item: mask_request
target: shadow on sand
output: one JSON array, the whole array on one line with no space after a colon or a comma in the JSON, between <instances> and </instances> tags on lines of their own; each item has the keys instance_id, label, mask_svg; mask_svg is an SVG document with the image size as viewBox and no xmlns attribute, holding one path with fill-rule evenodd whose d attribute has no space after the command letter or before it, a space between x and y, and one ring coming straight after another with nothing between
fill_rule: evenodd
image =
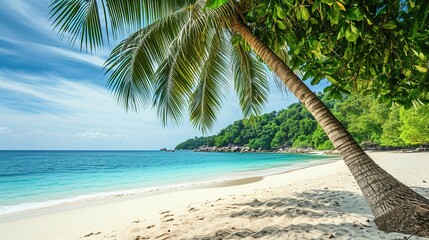
<instances>
[{"instance_id":1,"label":"shadow on sand","mask_svg":"<svg viewBox=\"0 0 429 240\"><path fill-rule=\"evenodd\" d=\"M255 224L250 225L252 229L244 227L226 227L222 229L214 229L211 234L195 236L191 239L197 240L226 239L258 239L262 238L267 239L327 239L331 238L340 239L379 239L378 235L380 232L372 221L373 217L364 199L361 195L352 192L331 190L323 189L325 190L315 190L298 193L293 197L279 197L267 199L263 196L266 200L262 200L256 199L250 202L239 204L231 204L230 211L223 214L228 219L235 220L240 217L240 222L250 222L263 221L259 229L254 227ZM393 234L391 239L402 239L406 235ZM311 225L312 220L318 219L318 221ZM418 189L424 191L428 189ZM337 219L341 219L340 223Z\"/></svg>"}]
</instances>

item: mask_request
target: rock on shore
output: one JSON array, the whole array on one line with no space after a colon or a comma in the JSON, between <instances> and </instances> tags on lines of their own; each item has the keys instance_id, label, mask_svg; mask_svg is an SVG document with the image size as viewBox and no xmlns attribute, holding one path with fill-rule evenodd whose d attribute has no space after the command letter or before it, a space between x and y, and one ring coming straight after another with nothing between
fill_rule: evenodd
<instances>
[{"instance_id":1,"label":"rock on shore","mask_svg":"<svg viewBox=\"0 0 429 240\"><path fill-rule=\"evenodd\" d=\"M229 145L224 147L208 146L202 146L196 149L194 149L194 151L199 152L252 152L261 151L260 149L256 150L253 148L239 146L235 146L231 144Z\"/></svg>"},{"instance_id":2,"label":"rock on shore","mask_svg":"<svg viewBox=\"0 0 429 240\"><path fill-rule=\"evenodd\" d=\"M272 150L270 150L256 149L245 146L237 146L230 144L227 146L222 147L210 146L202 146L196 149L194 149L194 151L199 152L273 152L292 153L310 153L316 151L312 148L283 148ZM327 152L327 154L336 154L335 150L332 150Z\"/></svg>"}]
</instances>

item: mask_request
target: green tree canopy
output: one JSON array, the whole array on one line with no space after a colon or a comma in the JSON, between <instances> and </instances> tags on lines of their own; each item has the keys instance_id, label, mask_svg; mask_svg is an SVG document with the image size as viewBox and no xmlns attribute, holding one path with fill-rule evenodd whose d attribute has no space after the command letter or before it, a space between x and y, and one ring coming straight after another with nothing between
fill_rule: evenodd
<instances>
[{"instance_id":1,"label":"green tree canopy","mask_svg":"<svg viewBox=\"0 0 429 240\"><path fill-rule=\"evenodd\" d=\"M412 109L406 110L402 109L400 113L400 117L403 123L401 127L402 132L401 132L400 136L406 143L411 144L420 144L429 143L429 106L425 106L418 109Z\"/></svg>"},{"instance_id":2,"label":"green tree canopy","mask_svg":"<svg viewBox=\"0 0 429 240\"><path fill-rule=\"evenodd\" d=\"M244 15L248 24L253 30L254 34L260 38L266 43L294 69L303 73L303 79L311 79L311 84L317 84L323 79L328 79L331 85L324 90L334 97L341 98L341 93L360 92L366 95L370 95L388 104L397 103L408 108L414 104L427 103L429 99L429 76L428 72L429 48L429 20L428 16L429 6L427 0L394 0L390 1L376 0L355 1L351 0L267 0L253 5Z\"/></svg>"},{"instance_id":3,"label":"green tree canopy","mask_svg":"<svg viewBox=\"0 0 429 240\"><path fill-rule=\"evenodd\" d=\"M392 110L389 114L389 116L385 123L382 124L383 132L381 136L381 140L383 144L387 145L396 146L401 146L405 145L405 142L400 138L401 132L401 127L403 123L400 118L399 114L400 112L400 108L392 108Z\"/></svg>"}]
</instances>

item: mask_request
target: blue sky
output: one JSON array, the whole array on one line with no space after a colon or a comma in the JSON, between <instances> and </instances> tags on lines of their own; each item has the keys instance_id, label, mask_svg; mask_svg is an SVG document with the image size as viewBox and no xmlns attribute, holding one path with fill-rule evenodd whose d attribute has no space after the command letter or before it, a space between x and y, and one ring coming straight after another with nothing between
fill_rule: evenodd
<instances>
[{"instance_id":1,"label":"blue sky","mask_svg":"<svg viewBox=\"0 0 429 240\"><path fill-rule=\"evenodd\" d=\"M93 55L80 52L78 48L68 46L66 40L60 40L48 21L49 4L50 0L4 0L0 6L0 149L158 149L162 147L172 148L179 142L201 134L190 125L186 118L180 124L163 128L156 117L155 111L150 109L138 112L127 112L116 104L112 96L105 87L106 80L104 76L102 66L114 44ZM238 103L233 93L229 93L222 110L219 114L217 123L212 133L214 134L235 120L242 118ZM296 101L295 97L282 95L273 84L269 103L264 111L269 112L281 109Z\"/></svg>"}]
</instances>

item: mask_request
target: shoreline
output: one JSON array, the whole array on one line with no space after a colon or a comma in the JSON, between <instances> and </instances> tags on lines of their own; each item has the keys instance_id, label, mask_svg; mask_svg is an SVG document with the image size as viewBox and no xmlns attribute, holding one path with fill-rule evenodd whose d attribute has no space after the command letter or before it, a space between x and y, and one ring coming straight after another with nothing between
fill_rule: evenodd
<instances>
[{"instance_id":1,"label":"shoreline","mask_svg":"<svg viewBox=\"0 0 429 240\"><path fill-rule=\"evenodd\" d=\"M216 186L203 188L181 189L175 191L149 195L122 196L114 198L88 202L60 208L48 208L43 211L23 214L16 218L3 219L0 223L0 238L9 239L140 239L216 238L229 238L244 236L266 239L312 239L328 238L329 234L341 239L360 238L402 238L407 235L393 233L387 234L377 230L373 222L373 218L355 182L342 161L334 161L329 163L259 178L248 179L245 185ZM410 153L372 152L368 154L375 159L378 164L394 176L429 199L429 176L425 170L429 167L429 153Z\"/></svg>"},{"instance_id":2,"label":"shoreline","mask_svg":"<svg viewBox=\"0 0 429 240\"><path fill-rule=\"evenodd\" d=\"M194 149L174 149L177 151L183 151L206 152L229 152L252 153L281 153L304 154L311 154L334 155L339 155L339 153L336 149L319 150L312 148L295 148L291 147L265 150L259 149L250 148L246 146L238 146L231 144L227 146L221 147L212 146L208 146L204 145ZM417 152L429 152L429 145L421 145L399 146L381 146L377 144L363 144L362 146L365 151L370 152L404 152L408 153Z\"/></svg>"},{"instance_id":3,"label":"shoreline","mask_svg":"<svg viewBox=\"0 0 429 240\"><path fill-rule=\"evenodd\" d=\"M327 164L331 162L339 160L338 156L326 155L327 158L311 160L307 162L300 163L300 162L289 165L273 167L265 169L238 171L225 175L220 178L215 178L199 179L195 181L176 184L163 185L139 188L124 189L120 190L101 192L90 194L79 195L43 201L35 201L6 206L13 209L5 213L0 212L0 223L5 219L14 218L17 216L26 215L26 213L42 212L45 210L52 208L59 208L82 204L93 201L98 201L102 202L105 200L114 199L122 197L141 197L189 189L208 188L223 186L232 186L252 183L255 178L263 179L265 177L284 173L319 165ZM309 153L310 156L312 154L321 155L316 153Z\"/></svg>"}]
</instances>

